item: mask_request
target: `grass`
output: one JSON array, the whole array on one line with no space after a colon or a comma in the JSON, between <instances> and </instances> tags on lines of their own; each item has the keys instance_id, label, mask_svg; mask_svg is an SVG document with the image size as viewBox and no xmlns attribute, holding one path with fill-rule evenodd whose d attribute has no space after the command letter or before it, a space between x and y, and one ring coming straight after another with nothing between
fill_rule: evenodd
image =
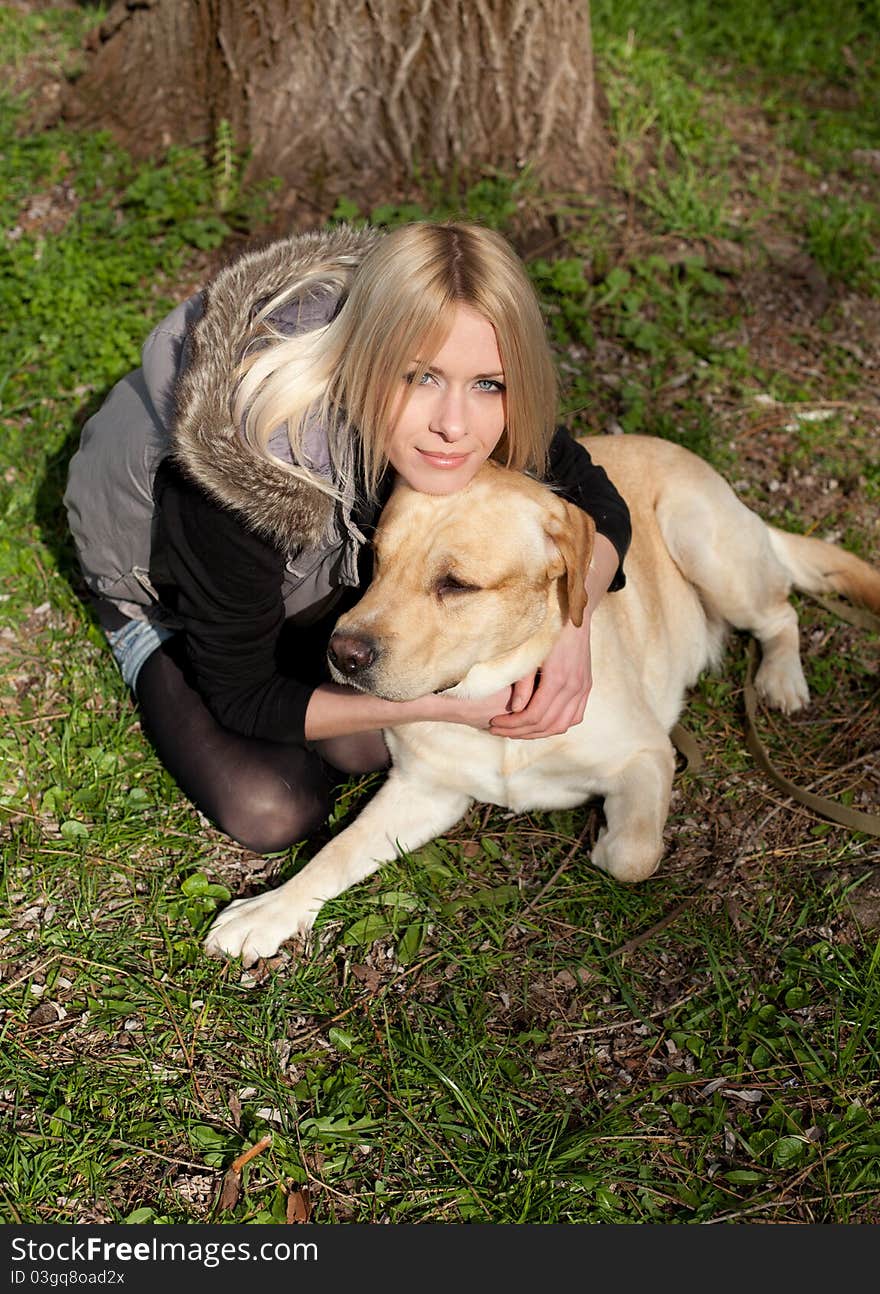
<instances>
[{"instance_id":1,"label":"grass","mask_svg":"<svg viewBox=\"0 0 880 1294\"><path fill-rule=\"evenodd\" d=\"M677 779L661 871L636 889L617 886L588 865L597 809L514 817L479 809L449 834L327 906L312 958L283 954L249 973L204 959L199 939L218 904L292 874L318 842L266 859L229 844L185 802L146 744L126 693L84 608L59 501L67 463L85 416L133 363L148 327L204 277L235 233L258 232L271 194L248 191L228 126L219 129L211 159L178 149L151 165L134 162L105 136L22 128L28 72L43 56L70 60L93 13L62 9L0 17L0 57L23 98L2 100L0 291L8 327L0 344L4 463L0 492L0 807L4 869L0 898L0 1102L10 1133L1 1148L0 1215L5 1222L284 1222L294 1190L309 1187L316 1221L677 1223L877 1221L880 1151L877 1093L878 844L825 823L778 795L755 769L744 747L740 708L745 646L735 638L722 675L703 678L685 716L706 754L703 773ZM869 105L879 76L876 5L844 3L829 29L819 6L729 3L616 6L593 0L594 31L614 153L612 184L601 198L541 193L530 177L487 176L458 197L428 184L421 204L390 201L369 215L382 223L461 211L519 240L544 307L563 382L566 420L575 432L637 431L675 437L722 467L745 499L772 522L839 538L878 560L877 173L855 155L879 144ZM794 722L762 715L762 734L783 772L869 810L877 807L877 640L800 603L805 663L816 702ZM269 1131L273 1143L244 1169L240 1200L221 1210L218 1190L231 1160ZM376 782L349 783L326 831L345 826ZM365 216L343 202L336 217Z\"/></svg>"}]
</instances>

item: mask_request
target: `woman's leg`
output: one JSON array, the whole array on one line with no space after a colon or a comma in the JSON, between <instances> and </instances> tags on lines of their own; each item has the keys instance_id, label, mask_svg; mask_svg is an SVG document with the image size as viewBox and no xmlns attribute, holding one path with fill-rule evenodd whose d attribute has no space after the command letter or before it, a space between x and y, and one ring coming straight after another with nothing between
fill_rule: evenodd
<instances>
[{"instance_id":1,"label":"woman's leg","mask_svg":"<svg viewBox=\"0 0 880 1294\"><path fill-rule=\"evenodd\" d=\"M352 775L387 769L390 765L390 755L381 733L377 731L320 740L314 743L314 748L326 762L343 773Z\"/></svg>"},{"instance_id":2,"label":"woman's leg","mask_svg":"<svg viewBox=\"0 0 880 1294\"><path fill-rule=\"evenodd\" d=\"M211 715L203 700L185 676L182 642L176 635L155 650L141 667L136 684L136 694L145 731L159 757L187 797L224 832L256 853L279 852L318 829L330 811L333 790L332 771L322 763L322 755L347 773L387 766L388 754L379 734L363 734L356 738L336 739L320 751L243 736L222 727Z\"/></svg>"}]
</instances>

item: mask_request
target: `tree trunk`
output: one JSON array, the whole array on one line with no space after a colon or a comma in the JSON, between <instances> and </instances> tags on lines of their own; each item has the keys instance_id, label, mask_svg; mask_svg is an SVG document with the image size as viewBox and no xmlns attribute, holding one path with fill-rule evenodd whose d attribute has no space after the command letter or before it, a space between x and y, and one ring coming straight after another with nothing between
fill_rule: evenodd
<instances>
[{"instance_id":1,"label":"tree trunk","mask_svg":"<svg viewBox=\"0 0 880 1294\"><path fill-rule=\"evenodd\" d=\"M588 0L117 0L104 24L89 38L91 54L84 73L69 89L63 115L77 126L108 128L136 156L154 155L175 142L211 148L220 121L229 121L237 149L250 151L249 178L280 175L286 185L321 205L341 194L370 203L411 187L413 176L469 179L490 167L512 172L528 164L548 188L594 188L602 170L604 139L596 108Z\"/></svg>"}]
</instances>

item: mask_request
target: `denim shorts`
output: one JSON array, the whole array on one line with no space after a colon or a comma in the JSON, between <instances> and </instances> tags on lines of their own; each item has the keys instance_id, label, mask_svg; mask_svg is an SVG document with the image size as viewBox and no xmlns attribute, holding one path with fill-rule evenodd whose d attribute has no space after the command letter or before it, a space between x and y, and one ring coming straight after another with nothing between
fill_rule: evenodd
<instances>
[{"instance_id":1,"label":"denim shorts","mask_svg":"<svg viewBox=\"0 0 880 1294\"><path fill-rule=\"evenodd\" d=\"M134 691L140 670L147 659L163 642L174 635L175 631L165 627L138 620L130 620L120 629L104 629L106 637L125 683Z\"/></svg>"}]
</instances>

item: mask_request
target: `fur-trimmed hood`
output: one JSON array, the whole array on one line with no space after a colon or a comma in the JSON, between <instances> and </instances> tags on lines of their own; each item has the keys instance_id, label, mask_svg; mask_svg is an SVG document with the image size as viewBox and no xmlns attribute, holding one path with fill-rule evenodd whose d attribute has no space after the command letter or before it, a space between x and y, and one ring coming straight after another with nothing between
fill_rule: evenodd
<instances>
[{"instance_id":1,"label":"fur-trimmed hood","mask_svg":"<svg viewBox=\"0 0 880 1294\"><path fill-rule=\"evenodd\" d=\"M381 235L378 231L344 226L332 230L298 234L245 254L218 273L206 289L204 312L188 333L188 362L177 386L174 455L192 477L222 505L236 511L251 529L282 544L286 549L317 546L326 532L335 506L333 498L288 473L283 466L260 456L246 442L230 417L235 373L246 347L258 334L257 307L293 283L302 283L304 294L337 297L345 291L352 272Z\"/></svg>"}]
</instances>

